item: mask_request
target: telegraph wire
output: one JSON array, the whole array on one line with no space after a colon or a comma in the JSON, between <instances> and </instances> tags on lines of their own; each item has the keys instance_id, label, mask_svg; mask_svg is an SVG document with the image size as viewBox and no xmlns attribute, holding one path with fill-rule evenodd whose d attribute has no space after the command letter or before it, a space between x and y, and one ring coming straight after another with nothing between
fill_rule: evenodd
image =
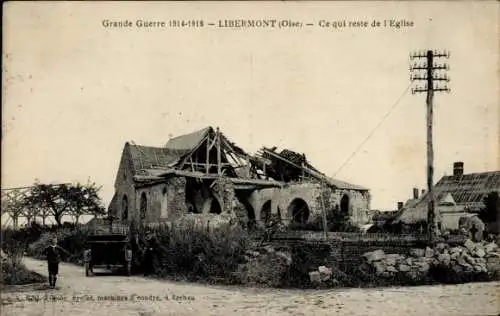
<instances>
[{"instance_id":1,"label":"telegraph wire","mask_svg":"<svg viewBox=\"0 0 500 316\"><path fill-rule=\"evenodd\" d=\"M358 152L364 145L373 135L376 131L383 123L397 106L410 89L410 88L412 84L410 81L410 84L406 87L401 95L389 110L375 127L361 143L357 148L351 155L340 167L334 174L333 176L335 177L349 162Z\"/></svg>"}]
</instances>

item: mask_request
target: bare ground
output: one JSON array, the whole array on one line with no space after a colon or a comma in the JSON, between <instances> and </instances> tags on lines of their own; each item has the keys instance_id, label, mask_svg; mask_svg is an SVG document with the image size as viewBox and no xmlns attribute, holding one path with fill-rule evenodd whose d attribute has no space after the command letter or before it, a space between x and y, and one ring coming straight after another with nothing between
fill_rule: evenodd
<instances>
[{"instance_id":1,"label":"bare ground","mask_svg":"<svg viewBox=\"0 0 500 316\"><path fill-rule=\"evenodd\" d=\"M84 277L83 268L70 264L61 264L57 290L48 289L46 284L6 288L2 294L1 315L107 315L111 316L212 315L401 315L500 315L500 282L462 284L458 285L406 287L370 289L302 290L275 290L234 287L215 287L196 284L154 280L136 276L104 276ZM25 257L24 263L30 269L46 276L46 267L45 262ZM125 297L129 300L114 301L109 297L103 300L104 296ZM160 300L152 300L155 296Z\"/></svg>"}]
</instances>

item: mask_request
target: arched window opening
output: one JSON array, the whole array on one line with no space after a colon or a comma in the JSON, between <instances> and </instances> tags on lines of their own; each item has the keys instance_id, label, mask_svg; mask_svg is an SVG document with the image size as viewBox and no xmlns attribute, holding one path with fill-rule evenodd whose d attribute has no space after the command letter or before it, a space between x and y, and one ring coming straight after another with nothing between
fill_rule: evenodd
<instances>
[{"instance_id":1,"label":"arched window opening","mask_svg":"<svg viewBox=\"0 0 500 316\"><path fill-rule=\"evenodd\" d=\"M309 212L310 214L309 208L307 204L304 200L303 200L299 198L293 200L290 204L288 208L288 212L292 217L293 222L300 223L306 223L309 217Z\"/></svg>"},{"instance_id":2,"label":"arched window opening","mask_svg":"<svg viewBox=\"0 0 500 316\"><path fill-rule=\"evenodd\" d=\"M271 216L271 199L263 204L260 215L260 219L263 224L268 224L270 220Z\"/></svg>"},{"instance_id":3,"label":"arched window opening","mask_svg":"<svg viewBox=\"0 0 500 316\"><path fill-rule=\"evenodd\" d=\"M237 191L236 190L235 195L240 205L239 206L244 208L246 214L247 226L248 229L254 229L256 226L256 216L254 208L250 202L249 203L250 197L250 193L248 192Z\"/></svg>"},{"instance_id":4,"label":"arched window opening","mask_svg":"<svg viewBox=\"0 0 500 316\"><path fill-rule=\"evenodd\" d=\"M203 187L196 179L188 178L187 177L185 187L185 203L187 207L189 213L202 213L204 209L210 201L204 199L203 192Z\"/></svg>"},{"instance_id":5,"label":"arched window opening","mask_svg":"<svg viewBox=\"0 0 500 316\"><path fill-rule=\"evenodd\" d=\"M343 195L343 197L341 199L340 206L340 210L342 214L348 214L349 212L349 199L348 195Z\"/></svg>"},{"instance_id":6,"label":"arched window opening","mask_svg":"<svg viewBox=\"0 0 500 316\"><path fill-rule=\"evenodd\" d=\"M221 214L222 210L220 204L216 198L213 198L211 202L210 209L210 213L219 214Z\"/></svg>"},{"instance_id":7,"label":"arched window opening","mask_svg":"<svg viewBox=\"0 0 500 316\"><path fill-rule=\"evenodd\" d=\"M143 220L146 218L147 208L147 201L146 194L144 191L141 196L140 203L140 219Z\"/></svg>"},{"instance_id":8,"label":"arched window opening","mask_svg":"<svg viewBox=\"0 0 500 316\"><path fill-rule=\"evenodd\" d=\"M121 216L122 220L127 220L128 218L128 199L126 195L124 195L122 201L122 209Z\"/></svg>"}]
</instances>

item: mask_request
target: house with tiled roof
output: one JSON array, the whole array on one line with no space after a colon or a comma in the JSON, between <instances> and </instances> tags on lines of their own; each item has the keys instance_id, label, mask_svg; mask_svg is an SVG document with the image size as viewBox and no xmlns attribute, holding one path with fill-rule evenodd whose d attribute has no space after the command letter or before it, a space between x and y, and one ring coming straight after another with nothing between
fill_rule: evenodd
<instances>
[{"instance_id":1,"label":"house with tiled roof","mask_svg":"<svg viewBox=\"0 0 500 316\"><path fill-rule=\"evenodd\" d=\"M438 218L443 228L458 229L458 221L460 217L470 214L477 214L484 206L483 202L485 197L492 192L500 193L500 171L495 171L472 173L464 173L464 162L456 162L453 166L453 175L444 176L435 184L434 190L436 205L440 218ZM414 198L403 206L393 223L413 224L427 219L427 205L430 199L429 194L424 194L420 197Z\"/></svg>"},{"instance_id":2,"label":"house with tiled roof","mask_svg":"<svg viewBox=\"0 0 500 316\"><path fill-rule=\"evenodd\" d=\"M126 221L136 219L148 222L169 221L188 213L199 214L218 214L229 213L242 218L247 222L264 223L270 220L272 215L276 215L285 222L308 222L324 211L324 205L331 206L331 210L351 214L353 221L369 221L361 215L369 210L370 196L367 188L328 177L309 164L304 155L285 150L279 152L274 149L263 148L257 155L250 155L232 141L217 128L208 127L194 132L172 138L163 146L157 147L138 145L128 141L124 146L115 181L115 193L108 210L116 217ZM326 197L319 197L325 187L329 193Z\"/></svg>"}]
</instances>

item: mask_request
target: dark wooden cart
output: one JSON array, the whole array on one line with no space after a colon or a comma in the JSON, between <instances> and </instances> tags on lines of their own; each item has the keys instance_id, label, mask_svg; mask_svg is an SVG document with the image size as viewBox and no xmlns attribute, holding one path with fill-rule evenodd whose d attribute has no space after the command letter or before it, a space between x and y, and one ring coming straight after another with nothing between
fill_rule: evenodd
<instances>
[{"instance_id":1,"label":"dark wooden cart","mask_svg":"<svg viewBox=\"0 0 500 316\"><path fill-rule=\"evenodd\" d=\"M85 275L88 276L94 273L94 269L101 269L103 268L109 271L119 269L125 270L127 275L131 275L132 252L128 235L123 233L101 232L89 236L87 240L87 248L84 253Z\"/></svg>"}]
</instances>

